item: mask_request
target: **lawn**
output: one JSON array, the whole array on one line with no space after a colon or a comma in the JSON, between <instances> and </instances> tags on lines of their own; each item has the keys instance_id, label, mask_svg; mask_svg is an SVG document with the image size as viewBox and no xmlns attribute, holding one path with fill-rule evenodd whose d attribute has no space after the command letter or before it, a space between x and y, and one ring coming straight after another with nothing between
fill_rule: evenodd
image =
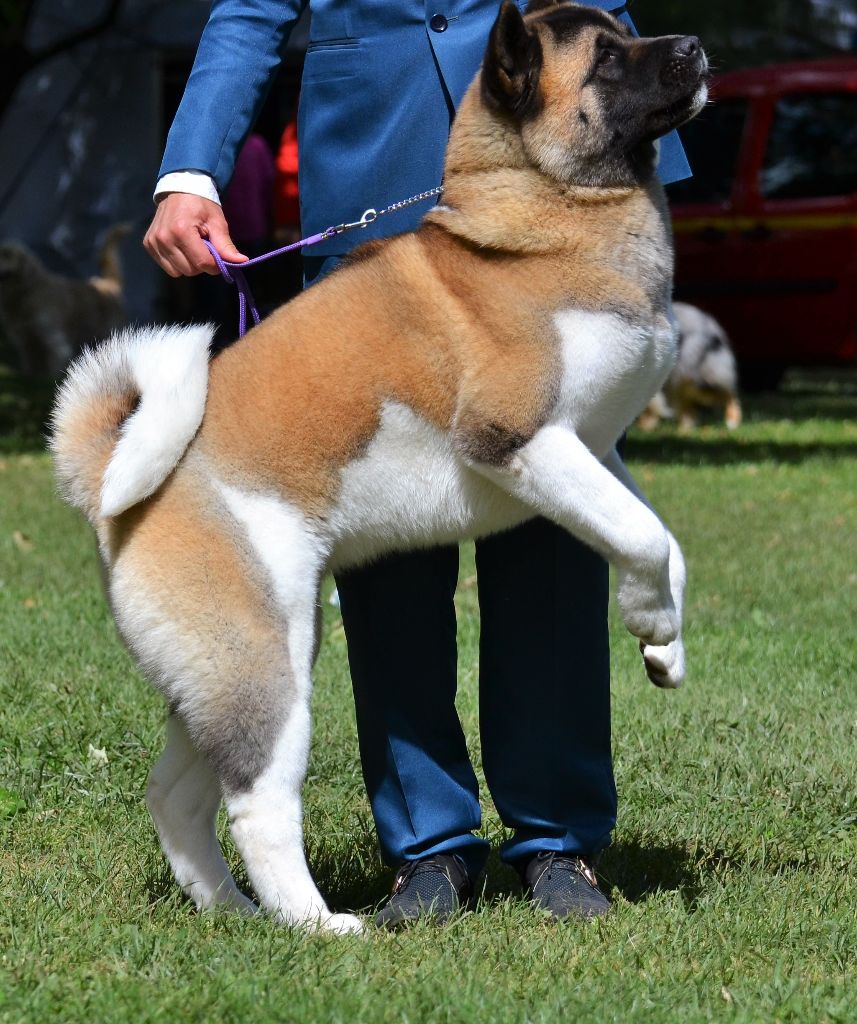
<instances>
[{"instance_id":1,"label":"lawn","mask_svg":"<svg viewBox=\"0 0 857 1024\"><path fill-rule=\"evenodd\" d=\"M479 907L441 930L422 925L402 934L339 938L305 935L256 920L197 914L178 894L163 863L142 799L146 776L162 742L163 705L136 673L114 632L101 590L92 536L82 520L58 502L38 433L46 392L0 379L0 716L0 1021L398 1022L721 1021L844 1022L857 1020L857 928L855 740L857 733L857 376L792 376L780 395L748 403L748 423L733 436L711 425L686 438L670 427L631 438L628 462L684 546L691 576L687 611L688 681L678 692L660 692L647 683L634 642L613 614L614 738L621 811L614 841L599 867L615 909L602 921L555 926L523 904L514 876L493 861ZM342 629L336 610L325 603L324 641L316 673L314 746L306 791L308 856L320 886L335 907L368 910L386 893L391 875L379 861L360 775ZM457 603L460 614L460 708L476 763L476 600L471 553L465 548ZM499 842L503 831L485 794L485 834Z\"/></svg>"}]
</instances>

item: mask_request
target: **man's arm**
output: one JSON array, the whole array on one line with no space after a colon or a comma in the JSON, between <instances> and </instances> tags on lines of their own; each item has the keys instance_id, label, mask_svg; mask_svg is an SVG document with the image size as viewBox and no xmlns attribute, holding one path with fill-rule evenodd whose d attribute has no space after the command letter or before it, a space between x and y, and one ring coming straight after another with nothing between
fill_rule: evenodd
<instances>
[{"instance_id":1,"label":"man's arm","mask_svg":"<svg viewBox=\"0 0 857 1024\"><path fill-rule=\"evenodd\" d=\"M157 190L158 207L143 244L154 260L172 277L218 272L202 238L209 238L228 261L241 261L246 258L234 247L219 202L219 193L229 184L239 148L253 124L278 67L284 43L308 0L214 0L186 89L169 134Z\"/></svg>"}]
</instances>

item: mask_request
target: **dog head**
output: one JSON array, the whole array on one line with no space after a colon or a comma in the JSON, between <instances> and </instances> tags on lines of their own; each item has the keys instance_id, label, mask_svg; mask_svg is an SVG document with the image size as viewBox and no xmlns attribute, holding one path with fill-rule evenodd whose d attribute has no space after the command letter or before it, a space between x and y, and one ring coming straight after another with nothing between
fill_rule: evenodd
<instances>
[{"instance_id":1,"label":"dog head","mask_svg":"<svg viewBox=\"0 0 857 1024\"><path fill-rule=\"evenodd\" d=\"M481 98L488 109L513 125L520 134L528 160L545 174L564 183L605 187L640 185L652 176L656 162L656 140L697 115L707 100L708 62L696 36L636 38L621 21L601 10L561 0L532 0L524 17L511 0L504 0L490 35L481 75Z\"/></svg>"},{"instance_id":2,"label":"dog head","mask_svg":"<svg viewBox=\"0 0 857 1024\"><path fill-rule=\"evenodd\" d=\"M678 360L674 374L675 378L686 380L717 393L734 394L738 386L736 361L724 328L716 319L698 308L678 301L673 307L678 329Z\"/></svg>"},{"instance_id":3,"label":"dog head","mask_svg":"<svg viewBox=\"0 0 857 1024\"><path fill-rule=\"evenodd\" d=\"M0 283L17 281L29 276L38 277L43 274L43 268L41 263L32 251L22 244L12 241L0 242Z\"/></svg>"}]
</instances>

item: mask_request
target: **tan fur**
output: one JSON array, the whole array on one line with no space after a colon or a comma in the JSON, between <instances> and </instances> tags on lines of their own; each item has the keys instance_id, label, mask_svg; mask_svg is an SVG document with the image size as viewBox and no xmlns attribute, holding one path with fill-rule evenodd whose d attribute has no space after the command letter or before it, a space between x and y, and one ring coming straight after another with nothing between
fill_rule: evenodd
<instances>
[{"instance_id":1,"label":"tan fur","mask_svg":"<svg viewBox=\"0 0 857 1024\"><path fill-rule=\"evenodd\" d=\"M470 89L459 111L448 151L444 208L428 214L420 231L373 245L366 258L354 258L324 282L286 305L213 362L205 417L197 444L219 462L230 479L247 480L247 466L254 466L254 479L268 486L285 486L288 497L310 514L323 514L336 489L338 473L368 443L378 425L382 402L399 400L443 428L455 423L464 443L495 425L525 439L534 434L551 399L558 352L550 314L562 306L650 315L658 295L647 295L639 251L655 252L668 274L671 258L658 184L649 190L564 188L531 168L513 132L486 118L477 89Z\"/></svg>"},{"instance_id":2,"label":"tan fur","mask_svg":"<svg viewBox=\"0 0 857 1024\"><path fill-rule=\"evenodd\" d=\"M124 593L123 580L133 581L133 589L117 611L120 631L145 668L149 657L145 637L138 636L139 615L148 630L165 627L174 635L175 657L171 667L184 680L193 680L193 687L181 687L174 678L154 678L171 705L190 725L197 744L218 770L229 746L242 749L242 765L231 765L230 782L244 778L249 785L263 764L286 710L290 690L285 652L289 626L277 609L266 577L259 571L246 541L223 513L219 500L192 457L180 472L173 475L154 498L111 521L101 521L97 532L114 580L114 593ZM222 742L231 722L239 729L242 716L251 717L256 731L232 744Z\"/></svg>"},{"instance_id":3,"label":"tan fur","mask_svg":"<svg viewBox=\"0 0 857 1024\"><path fill-rule=\"evenodd\" d=\"M662 418L677 419L681 430L686 432L695 429L702 411L709 409L722 415L728 429L736 429L742 422L742 411L737 389L738 379L736 362L725 331L710 314L684 303L675 303L674 312L681 336L678 359L662 389L652 400L638 422L643 430L652 430Z\"/></svg>"},{"instance_id":4,"label":"tan fur","mask_svg":"<svg viewBox=\"0 0 857 1024\"><path fill-rule=\"evenodd\" d=\"M208 632L210 611L204 594L227 594L243 629L267 607L256 586L241 580L249 570L239 552L235 535L216 527L217 513L203 513L196 467L204 462L225 483L281 494L311 517L325 517L335 499L342 470L365 450L378 429L382 404L397 401L452 435L466 457L498 462L537 431L554 399L559 359L552 313L566 307L651 318L672 268L662 188L587 188L562 183L539 170L515 126L485 110L476 80L460 106L446 156L444 205L428 214L420 230L357 250L341 269L279 310L212 361L205 415L196 439L161 495L119 517L107 530L109 561L132 562L152 593L168 594L180 579L182 594L194 594L184 611L189 628ZM541 89L560 100L545 135L565 142L593 38L588 31L567 53L543 32L545 58ZM82 446L98 435L101 447L89 466L92 481L102 474L111 436L109 429L128 408L103 405L86 421L67 425L67 444ZM657 265L659 277L649 280L649 265Z\"/></svg>"},{"instance_id":5,"label":"tan fur","mask_svg":"<svg viewBox=\"0 0 857 1024\"><path fill-rule=\"evenodd\" d=\"M151 595L182 594L175 613L188 631L208 636L215 620L207 594L235 619L235 635L253 636L252 621L270 638L276 619L242 551L239 536L203 479L199 466L226 484L280 495L312 518L325 519L335 502L343 470L365 451L378 430L383 403L398 402L451 435L465 459L499 464L537 432L554 400L559 372L558 338L551 316L563 308L613 312L650 321L663 303L673 264L662 190L656 181L644 188L593 188L564 183L541 170L522 130L485 108L477 79L461 103L447 150L444 204L428 214L420 230L358 250L338 271L285 306L212 361L204 420L186 455L158 496L99 527L109 564L132 566ZM567 47L542 30L544 114L539 145L569 145L595 33L587 31ZM105 403L65 427L59 443L79 450L99 438L86 473L89 489L101 475L117 425L130 406ZM261 655L243 644L233 669ZM539 13L528 20L539 28Z\"/></svg>"},{"instance_id":6,"label":"tan fur","mask_svg":"<svg viewBox=\"0 0 857 1024\"><path fill-rule=\"evenodd\" d=\"M725 425L730 429L736 429L742 423L742 412L739 399L731 392L710 388L702 389L687 381L678 381L675 385L666 387L665 391L669 404L676 414L680 429L691 432L697 425L701 409L710 409L722 411Z\"/></svg>"},{"instance_id":7,"label":"tan fur","mask_svg":"<svg viewBox=\"0 0 857 1024\"><path fill-rule=\"evenodd\" d=\"M62 423L54 422L54 440L52 446L61 488L69 502L82 509L91 522L98 522L100 510L100 492L106 469L119 435L121 424L131 413L136 403L135 395L126 392L100 394L97 401L76 406Z\"/></svg>"},{"instance_id":8,"label":"tan fur","mask_svg":"<svg viewBox=\"0 0 857 1024\"><path fill-rule=\"evenodd\" d=\"M536 119L521 135L539 163L554 163L548 152L555 144L555 140L571 133L571 142L574 149L586 148L591 129L600 129L600 110L592 95L586 92L578 69L589 66L597 30L589 29L579 34L572 47L562 46L547 32L540 32L541 44L546 57L540 83L542 91L561 100L549 106L547 116ZM580 119L580 111L589 120L586 127ZM573 60L566 59L569 49L573 55Z\"/></svg>"},{"instance_id":9,"label":"tan fur","mask_svg":"<svg viewBox=\"0 0 857 1024\"><path fill-rule=\"evenodd\" d=\"M724 424L730 429L735 429L740 426L743 420L743 412L739 398L728 391L709 388L703 389L696 387L692 382L680 381L673 385L664 387L664 396L657 395L638 418L637 425L646 432L656 429L662 419L677 419L681 432L691 432L698 426L700 413L704 408L722 412Z\"/></svg>"}]
</instances>

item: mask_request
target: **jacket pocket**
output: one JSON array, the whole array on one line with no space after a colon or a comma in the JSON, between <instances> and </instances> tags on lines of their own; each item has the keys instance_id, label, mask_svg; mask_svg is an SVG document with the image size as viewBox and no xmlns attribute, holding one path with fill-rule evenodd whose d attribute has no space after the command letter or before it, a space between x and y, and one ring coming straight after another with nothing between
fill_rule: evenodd
<instances>
[{"instance_id":1,"label":"jacket pocket","mask_svg":"<svg viewBox=\"0 0 857 1024\"><path fill-rule=\"evenodd\" d=\"M351 37L311 41L308 45L306 51L307 54L321 50L334 49L351 49L359 46L359 39Z\"/></svg>"},{"instance_id":2,"label":"jacket pocket","mask_svg":"<svg viewBox=\"0 0 857 1024\"><path fill-rule=\"evenodd\" d=\"M353 78L360 73L364 58L359 40L343 39L339 40L328 40L310 45L306 52L302 81L304 83Z\"/></svg>"}]
</instances>

